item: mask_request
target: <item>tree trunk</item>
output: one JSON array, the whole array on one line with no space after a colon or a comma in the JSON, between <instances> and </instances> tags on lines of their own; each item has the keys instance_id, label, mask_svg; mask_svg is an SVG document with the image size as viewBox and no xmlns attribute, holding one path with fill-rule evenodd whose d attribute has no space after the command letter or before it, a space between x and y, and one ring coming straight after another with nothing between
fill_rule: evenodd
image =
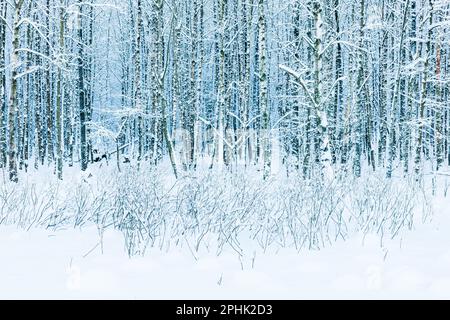
<instances>
[{"instance_id":1,"label":"tree trunk","mask_svg":"<svg viewBox=\"0 0 450 320\"><path fill-rule=\"evenodd\" d=\"M85 77L84 68L84 60L83 62L84 53L83 22L83 0L79 0L78 3L79 8L78 27L78 56L77 60L78 66L78 92L79 106L80 128L80 150L81 170L83 171L87 170L88 164L87 135L86 128L86 109L84 77Z\"/></svg>"},{"instance_id":2,"label":"tree trunk","mask_svg":"<svg viewBox=\"0 0 450 320\"><path fill-rule=\"evenodd\" d=\"M60 67L58 71L57 87L56 118L57 150L57 174L59 179L62 180L63 162L63 153L62 122L62 108L64 89L62 71ZM59 20L60 24L59 29L59 40L60 54L63 54L64 50L64 31L65 27L64 18L64 14L63 1L61 0L60 5L61 5L60 12Z\"/></svg>"},{"instance_id":3,"label":"tree trunk","mask_svg":"<svg viewBox=\"0 0 450 320\"><path fill-rule=\"evenodd\" d=\"M7 126L6 93L6 83L5 62L6 32L6 24L4 20L2 20L6 18L7 10L7 3L3 0L0 5L0 17L3 17L3 19L0 18L0 168L6 167L7 161L7 132L6 128Z\"/></svg>"},{"instance_id":4,"label":"tree trunk","mask_svg":"<svg viewBox=\"0 0 450 320\"><path fill-rule=\"evenodd\" d=\"M271 162L270 119L268 96L268 83L267 60L267 34L266 29L267 27L265 9L265 0L259 0L258 7L259 11L258 26L258 53L259 59L259 100L262 126L261 127L263 158L263 175L265 180L269 177L271 169Z\"/></svg>"},{"instance_id":5,"label":"tree trunk","mask_svg":"<svg viewBox=\"0 0 450 320\"><path fill-rule=\"evenodd\" d=\"M19 50L20 38L20 26L19 24L21 16L21 8L23 4L23 0L15 1L13 30L12 41L12 47L11 60L12 64L11 69L12 69L9 108L8 120L9 124L9 179L14 182L18 182L17 162L16 129L17 116L19 109L17 92L18 80L18 69L20 65L18 50Z\"/></svg>"}]
</instances>

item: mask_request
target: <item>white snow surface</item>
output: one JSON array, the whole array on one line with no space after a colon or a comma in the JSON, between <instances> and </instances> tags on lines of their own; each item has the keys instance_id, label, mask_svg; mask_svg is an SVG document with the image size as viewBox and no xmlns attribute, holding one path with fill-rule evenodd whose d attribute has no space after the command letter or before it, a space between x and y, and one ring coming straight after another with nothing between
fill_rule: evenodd
<instances>
[{"instance_id":1,"label":"white snow surface","mask_svg":"<svg viewBox=\"0 0 450 320\"><path fill-rule=\"evenodd\" d=\"M247 256L239 257L233 250L227 250L218 257L213 249L210 253L205 248L194 256L187 246L148 249L145 255L131 258L126 253L122 234L116 231L106 231L100 245L96 227L79 230L69 229L57 231L37 229L26 231L12 227L0 226L0 299L246 299L450 299L450 293L450 210L450 198L435 198L434 205L435 213L431 222L416 225L414 230L405 232L393 240L380 242L380 236L358 234L345 241L340 241L319 251L284 249L263 251L256 248Z\"/></svg>"}]
</instances>

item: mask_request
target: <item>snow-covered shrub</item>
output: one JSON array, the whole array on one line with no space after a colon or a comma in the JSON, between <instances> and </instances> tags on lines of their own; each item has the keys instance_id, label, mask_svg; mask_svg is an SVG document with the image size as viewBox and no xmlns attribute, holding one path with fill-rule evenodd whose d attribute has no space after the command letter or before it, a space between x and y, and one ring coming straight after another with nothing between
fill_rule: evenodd
<instances>
[{"instance_id":1,"label":"snow-covered shrub","mask_svg":"<svg viewBox=\"0 0 450 320\"><path fill-rule=\"evenodd\" d=\"M144 169L136 170L132 168L128 168L127 170L116 175L111 186L113 193L113 204L110 212L107 213L111 220L113 225L124 233L127 247L130 254L136 254L144 251L150 241L153 246L157 239L161 236L166 217L166 212L169 211L170 203L166 200L165 189L158 173L152 169Z\"/></svg>"},{"instance_id":2,"label":"snow-covered shrub","mask_svg":"<svg viewBox=\"0 0 450 320\"><path fill-rule=\"evenodd\" d=\"M395 237L403 228L412 229L415 214L426 213L420 206L421 203L426 203L427 201L420 189L420 185L412 178L395 179L387 179L376 174L373 174L363 179L355 179L350 193L347 200L351 214L350 221L355 218L359 230L366 234L370 232L374 232L384 236Z\"/></svg>"},{"instance_id":3,"label":"snow-covered shrub","mask_svg":"<svg viewBox=\"0 0 450 320\"><path fill-rule=\"evenodd\" d=\"M343 201L347 188L345 184L337 180L327 184L318 179L314 180L305 180L298 178L291 178L282 184L277 195L283 206L282 208L283 214L280 221L286 228L290 236L294 242L295 247L299 249L305 247L312 249L323 247L328 242L336 240L339 237L345 238L347 234L346 227L346 223L343 215L345 207Z\"/></svg>"},{"instance_id":4,"label":"snow-covered shrub","mask_svg":"<svg viewBox=\"0 0 450 320\"><path fill-rule=\"evenodd\" d=\"M66 207L64 201L61 201L61 193L58 184L50 182L36 183L28 181L24 181L20 184L11 183L4 180L0 187L0 221L6 224L13 224L25 228L29 228L44 223L56 225L61 223Z\"/></svg>"},{"instance_id":5,"label":"snow-covered shrub","mask_svg":"<svg viewBox=\"0 0 450 320\"><path fill-rule=\"evenodd\" d=\"M82 227L95 224L101 236L106 228L116 228L124 234L125 245L130 255L143 254L148 246L188 245L193 252L199 250L201 246L214 246L218 254L225 248L230 248L241 254L249 238L265 249L272 247L294 247L298 249L319 249L339 239L345 239L356 232L377 233L381 236L395 237L401 230L412 228L414 221L428 211L426 193L422 187L412 179L404 178L387 179L377 174L358 179L338 175L331 183L319 178L306 180L301 176L292 175L285 177L280 175L264 180L249 171L240 174L207 170L189 174L177 180L171 178L163 172L150 168L129 166L118 172L112 168L106 168L96 174L87 173L71 180L60 181L56 179L30 181L26 180L19 184L3 181L0 187L0 223L17 225L23 228L39 227L52 228Z\"/></svg>"}]
</instances>

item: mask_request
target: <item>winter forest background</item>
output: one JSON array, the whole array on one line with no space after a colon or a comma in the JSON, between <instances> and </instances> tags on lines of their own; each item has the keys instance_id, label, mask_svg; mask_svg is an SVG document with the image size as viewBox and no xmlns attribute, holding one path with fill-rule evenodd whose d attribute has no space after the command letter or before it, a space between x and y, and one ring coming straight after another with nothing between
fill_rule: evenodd
<instances>
[{"instance_id":1,"label":"winter forest background","mask_svg":"<svg viewBox=\"0 0 450 320\"><path fill-rule=\"evenodd\" d=\"M263 247L276 246L317 249L361 231L391 238L432 216L434 197L447 196L450 158L450 1L443 0L157 0L0 0L0 165L2 176L0 187L0 224L49 228L96 225L101 236L108 227L123 231L129 254L143 253L148 246L186 243L194 253L204 243L215 242L219 252L226 246L241 254L241 237L255 240Z\"/></svg>"}]
</instances>

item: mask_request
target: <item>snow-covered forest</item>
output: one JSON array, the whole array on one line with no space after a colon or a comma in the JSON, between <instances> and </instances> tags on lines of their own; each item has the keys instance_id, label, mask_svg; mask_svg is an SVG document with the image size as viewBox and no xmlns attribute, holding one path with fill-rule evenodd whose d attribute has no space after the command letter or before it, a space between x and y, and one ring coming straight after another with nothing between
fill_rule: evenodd
<instances>
[{"instance_id":1,"label":"snow-covered forest","mask_svg":"<svg viewBox=\"0 0 450 320\"><path fill-rule=\"evenodd\" d=\"M1 5L1 143L0 166L7 168L11 181L18 181L18 170L27 171L31 167L52 167L62 180L64 168L75 166L84 171L94 162L108 159L119 168L124 160L156 166L166 158L170 159L175 177L196 169L201 159L208 158L209 167L233 168L257 165L262 168L262 176L268 179L274 158L280 158L287 172L300 171L306 179L323 175L329 177L342 170L359 177L364 169L384 172L389 178L397 168L404 174L422 175L425 164L437 172L449 163L449 49L450 5L448 1L388 0L381 1L359 0L286 1L258 0L127 1L73 0L2 0Z\"/></svg>"},{"instance_id":2,"label":"snow-covered forest","mask_svg":"<svg viewBox=\"0 0 450 320\"><path fill-rule=\"evenodd\" d=\"M384 239L392 239L444 212L450 204L447 194L450 183L450 0L4 0L0 0L0 225L57 230L68 227L95 227L103 245L103 234L111 229L123 233L128 255L143 254L151 247L185 246L194 257L204 246L219 254L228 249L243 258L249 239L262 248L320 249L359 233L377 235L382 247Z\"/></svg>"}]
</instances>

